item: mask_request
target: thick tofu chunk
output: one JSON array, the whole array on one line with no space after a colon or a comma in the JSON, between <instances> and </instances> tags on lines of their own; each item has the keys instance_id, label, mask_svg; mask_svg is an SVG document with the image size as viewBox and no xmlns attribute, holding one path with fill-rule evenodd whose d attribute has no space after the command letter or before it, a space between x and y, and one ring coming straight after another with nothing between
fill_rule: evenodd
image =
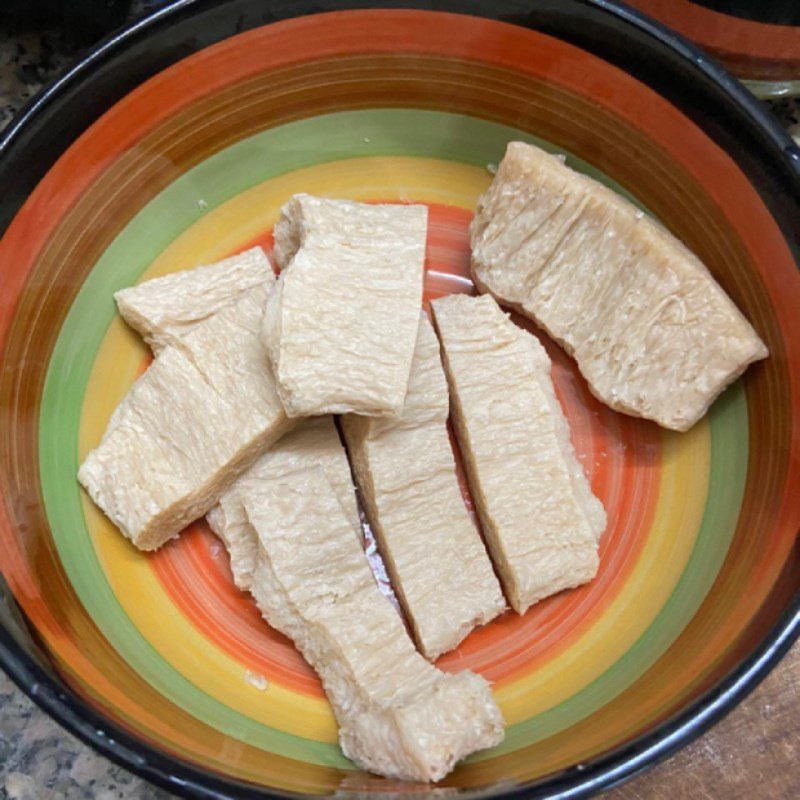
<instances>
[{"instance_id":1,"label":"thick tofu chunk","mask_svg":"<svg viewBox=\"0 0 800 800\"><path fill-rule=\"evenodd\" d=\"M87 455L77 476L94 501L136 546L145 550L155 549L179 532L190 522L205 514L244 471L293 424L288 420L280 404L258 332L268 289L260 284L182 337L178 345L165 347L116 410L98 447Z\"/></svg>"},{"instance_id":2,"label":"thick tofu chunk","mask_svg":"<svg viewBox=\"0 0 800 800\"><path fill-rule=\"evenodd\" d=\"M252 485L242 496L246 513L259 538L258 562L251 589L267 622L291 638L320 677L340 726L340 741L343 753L362 768L393 778L426 781L443 778L458 760L475 751L498 744L503 739L503 721L486 682L474 673L444 674L431 665L415 649L396 610L378 588L363 551L357 530L345 513L322 468L299 470Z\"/></svg>"},{"instance_id":3,"label":"thick tofu chunk","mask_svg":"<svg viewBox=\"0 0 800 800\"><path fill-rule=\"evenodd\" d=\"M115 298L120 313L129 325L140 333L157 355L168 344L174 344L195 327L224 307L233 303L250 289L273 280L274 276L269 262L261 247L256 247L216 263L159 277L116 292Z\"/></svg>"},{"instance_id":4,"label":"thick tofu chunk","mask_svg":"<svg viewBox=\"0 0 800 800\"><path fill-rule=\"evenodd\" d=\"M473 276L479 289L534 320L566 348L575 358L593 393L610 407L629 414L654 420L663 426L684 432L703 416L714 399L753 362L768 356L766 346L698 258L660 225L607 187L566 167L562 160L531 145L512 141L488 191L480 198L471 230Z\"/></svg>"},{"instance_id":5,"label":"thick tofu chunk","mask_svg":"<svg viewBox=\"0 0 800 800\"><path fill-rule=\"evenodd\" d=\"M237 586L244 591L250 588L257 561L258 539L246 516L241 497L258 485L292 471L319 466L332 487L348 521L356 530L360 528L359 515L348 461L332 416L303 419L294 430L284 436L274 445L222 495L218 504L207 513L207 520L210 526L226 545L230 556L231 569Z\"/></svg>"},{"instance_id":6,"label":"thick tofu chunk","mask_svg":"<svg viewBox=\"0 0 800 800\"><path fill-rule=\"evenodd\" d=\"M441 363L439 345L428 318L422 313L404 408L399 418L372 418L349 415L343 417L343 429L354 470L370 522L395 589L423 654L431 660L457 646L475 626L484 624L505 610L505 601L483 542L464 504L456 475L455 464L446 425L449 408L447 383Z\"/></svg>"},{"instance_id":7,"label":"thick tofu chunk","mask_svg":"<svg viewBox=\"0 0 800 800\"><path fill-rule=\"evenodd\" d=\"M264 337L285 409L289 417L348 412L370 415L400 412L407 387L421 304L428 210L422 205L373 205L296 195L285 205L275 229L275 256L282 270L276 291L270 297L265 314Z\"/></svg>"},{"instance_id":8,"label":"thick tofu chunk","mask_svg":"<svg viewBox=\"0 0 800 800\"><path fill-rule=\"evenodd\" d=\"M123 317L140 333L156 352L170 344L186 349L188 336L190 345L203 335L198 329L223 309L238 301L252 288L265 285L271 289L276 278L261 247L253 249L208 266L203 266L148 281L117 293L115 297ZM339 473L345 473L347 491L353 495L349 466L332 419L321 417L292 434L283 437L227 490L207 515L208 523L225 544L229 552L232 572L237 586L247 590L255 566L256 536L246 521L237 490L240 484L299 461L312 465L318 463L310 454L317 450L320 464L330 468L329 478L337 485ZM255 369L271 371L262 345L256 340L254 349L251 335L245 332L245 346L237 354L256 353ZM219 334L219 323L215 322L209 329L211 337L206 336L204 346L213 347L213 337ZM217 364L217 371L224 381L227 364ZM221 352L224 363L230 356L225 347ZM238 389L235 370L233 390ZM354 496L351 509L357 514ZM272 391L270 402L274 402L276 392ZM260 325L255 330L258 339Z\"/></svg>"},{"instance_id":9,"label":"thick tofu chunk","mask_svg":"<svg viewBox=\"0 0 800 800\"><path fill-rule=\"evenodd\" d=\"M542 346L532 335L513 324L490 296L474 297L454 295L433 301L434 320L441 340L451 396L453 419L471 488L489 548L511 604L520 614L540 599L591 580L598 568L597 542L605 526L605 512L599 500L594 497L571 444L568 425L556 397L550 377L551 363Z\"/></svg>"}]
</instances>

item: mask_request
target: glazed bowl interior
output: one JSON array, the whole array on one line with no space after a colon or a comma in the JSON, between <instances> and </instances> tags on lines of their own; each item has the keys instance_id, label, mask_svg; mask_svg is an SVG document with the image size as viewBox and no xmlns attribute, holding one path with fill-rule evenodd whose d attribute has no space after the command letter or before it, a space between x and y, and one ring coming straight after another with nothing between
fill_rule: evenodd
<instances>
[{"instance_id":1,"label":"glazed bowl interior","mask_svg":"<svg viewBox=\"0 0 800 800\"><path fill-rule=\"evenodd\" d=\"M146 348L115 314L112 292L142 279L220 259L256 243L270 249L279 206L295 191L368 201L425 202L430 208L425 298L471 289L467 229L474 205L510 140L526 140L567 155L568 163L624 193L661 221L699 255L767 342L771 356L725 392L706 418L684 435L614 413L593 399L571 360L544 337L578 454L609 514L597 580L539 604L523 617L507 613L438 661L443 670L475 669L489 679L508 726L504 744L471 757L434 790L471 795L577 796L631 773L693 736L747 692L787 647L796 632L800 376L797 253L800 154L735 82L690 47L634 13L602 2L484 4L465 2L398 8L358 3L181 2L109 42L23 113L2 144L0 181L10 189L0 211L2 258L0 418L2 572L8 587L0 612L2 665L54 716L114 759L176 792L195 797L432 792L431 787L381 780L358 771L338 751L335 722L317 679L286 638L266 627L250 599L233 588L226 554L202 521L152 556L135 551L80 491L74 476L80 459L100 438L112 410L148 363Z\"/></svg>"}]
</instances>

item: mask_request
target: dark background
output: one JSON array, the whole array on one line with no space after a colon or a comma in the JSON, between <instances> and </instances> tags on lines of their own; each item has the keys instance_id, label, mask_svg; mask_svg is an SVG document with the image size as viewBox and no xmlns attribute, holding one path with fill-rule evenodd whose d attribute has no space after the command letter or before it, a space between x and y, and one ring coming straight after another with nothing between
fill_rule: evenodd
<instances>
[{"instance_id":1,"label":"dark background","mask_svg":"<svg viewBox=\"0 0 800 800\"><path fill-rule=\"evenodd\" d=\"M800 0L692 0L698 4L716 11L747 19L770 24L789 25L800 25Z\"/></svg>"}]
</instances>

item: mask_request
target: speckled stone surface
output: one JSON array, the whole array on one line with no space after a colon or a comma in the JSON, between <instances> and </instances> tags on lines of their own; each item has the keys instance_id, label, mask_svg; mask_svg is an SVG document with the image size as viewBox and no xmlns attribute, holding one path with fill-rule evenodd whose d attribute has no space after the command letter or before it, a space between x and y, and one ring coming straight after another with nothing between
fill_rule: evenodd
<instances>
[{"instance_id":1,"label":"speckled stone surface","mask_svg":"<svg viewBox=\"0 0 800 800\"><path fill-rule=\"evenodd\" d=\"M62 729L38 708L0 671L0 800L168 800L173 796L148 784L100 756ZM797 700L788 698L785 682L796 688L800 651L796 649L745 705L698 743L688 748L667 764L628 784L608 797L645 799L688 795L670 793L678 785L668 776L669 766L695 758L697 771L681 765L681 772L696 790L693 796L707 796L702 777L718 775L723 794L713 795L714 800L754 796L745 785L745 794L735 793L736 786L724 782L731 773L727 766L702 755L710 748L740 759L736 742L768 739L760 708L771 709L767 697L787 698L788 710L797 709ZM6 125L13 115L38 89L78 56L79 52L59 30L53 29L35 32L5 25L0 20L0 130ZM793 135L800 138L800 100L773 103L773 109ZM779 771L797 763L794 749L784 758L773 752L768 762ZM163 0L138 0L132 6L132 17L158 4ZM779 797L796 798L800 789L800 774L798 770L798 780ZM745 718L749 722L736 729L730 727ZM754 716L761 721L757 726L748 717Z\"/></svg>"},{"instance_id":2,"label":"speckled stone surface","mask_svg":"<svg viewBox=\"0 0 800 800\"><path fill-rule=\"evenodd\" d=\"M0 671L0 799L5 800L116 800L121 797L130 800L168 800L171 795L146 783L108 761L67 733L30 701L4 674Z\"/></svg>"},{"instance_id":3,"label":"speckled stone surface","mask_svg":"<svg viewBox=\"0 0 800 800\"><path fill-rule=\"evenodd\" d=\"M773 111L792 137L800 144L800 96L792 99L788 99L778 100L770 102L770 106Z\"/></svg>"},{"instance_id":4,"label":"speckled stone surface","mask_svg":"<svg viewBox=\"0 0 800 800\"><path fill-rule=\"evenodd\" d=\"M4 29L0 27L0 128L5 126L19 107L25 102L52 76L65 66L73 56L72 50L68 45L63 34L57 30L50 30L43 32L31 32L8 26Z\"/></svg>"},{"instance_id":5,"label":"speckled stone surface","mask_svg":"<svg viewBox=\"0 0 800 800\"><path fill-rule=\"evenodd\" d=\"M57 27L42 28L26 24L17 19L6 19L0 15L0 130L5 127L19 108L23 105L47 82L59 75L61 71L81 55L82 46L76 43L73 38ZM129 19L134 19L163 4L167 0L133 0L130 7ZM4 6L0 0L0 13Z\"/></svg>"}]
</instances>

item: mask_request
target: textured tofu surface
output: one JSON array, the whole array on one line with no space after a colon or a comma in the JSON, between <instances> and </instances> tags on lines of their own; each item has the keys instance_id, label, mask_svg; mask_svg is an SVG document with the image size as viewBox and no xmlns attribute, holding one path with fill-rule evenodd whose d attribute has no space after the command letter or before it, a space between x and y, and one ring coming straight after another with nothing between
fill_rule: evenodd
<instances>
[{"instance_id":1,"label":"textured tofu surface","mask_svg":"<svg viewBox=\"0 0 800 800\"><path fill-rule=\"evenodd\" d=\"M268 624L290 637L320 677L339 724L342 751L360 767L393 778L425 781L442 779L458 760L475 751L498 744L503 739L503 721L486 682L474 673L444 674L431 665L416 651L399 615L377 586L363 551L358 532L345 513L320 467L292 472L257 483L242 494L246 513L259 538L258 560L251 590Z\"/></svg>"},{"instance_id":2,"label":"textured tofu surface","mask_svg":"<svg viewBox=\"0 0 800 800\"><path fill-rule=\"evenodd\" d=\"M203 347L198 347L198 339L204 336L200 328L220 311L238 301L251 288L264 285L272 289L275 277L264 251L258 247L216 263L157 278L119 292L115 295L121 314L145 339L156 353L171 343L187 350L187 338L190 334L188 353L205 356L205 348L213 349L213 337L220 333L219 322L210 326ZM347 491L352 497L352 513L357 513L348 463L332 419L323 417L304 425L295 433L284 436L228 489L207 515L208 523L227 546L234 582L242 590L248 589L255 565L256 535L246 520L237 489L239 485L295 463L310 465L320 463L328 470L331 481L342 489L342 498L345 503ZM257 360L252 368L271 371L263 346L254 348L246 344L234 357L255 352ZM223 363L217 362L215 369L224 383L229 351L222 352ZM238 393L238 368L230 371L233 392ZM260 324L253 314L255 336L260 337ZM242 332L252 345L252 330ZM273 392L269 402L273 406L277 392ZM248 392L253 381L242 384ZM202 371L206 368L202 361L197 364ZM212 350L211 358L217 360Z\"/></svg>"},{"instance_id":3,"label":"textured tofu surface","mask_svg":"<svg viewBox=\"0 0 800 800\"><path fill-rule=\"evenodd\" d=\"M489 548L511 604L520 614L537 601L565 589L580 585L595 577L598 565L597 542L605 526L605 512L599 500L594 496L574 452L567 423L552 387L549 358L535 337L513 324L489 295L476 298L454 295L433 301L434 320L441 341L451 396L453 420L470 484Z\"/></svg>"},{"instance_id":4,"label":"textured tofu surface","mask_svg":"<svg viewBox=\"0 0 800 800\"><path fill-rule=\"evenodd\" d=\"M229 553L231 568L236 585L243 590L250 588L257 560L258 538L246 516L241 496L262 483L292 471L319 466L333 489L347 519L353 527L360 530L360 522L349 464L332 416L325 416L301 420L295 429L285 435L274 445L222 495L219 503L206 514L209 525L225 544Z\"/></svg>"},{"instance_id":5,"label":"textured tofu surface","mask_svg":"<svg viewBox=\"0 0 800 800\"><path fill-rule=\"evenodd\" d=\"M165 347L117 408L98 447L88 454L77 475L93 500L138 548L152 550L179 533L188 523L204 515L239 476L292 425L282 410L258 332L268 289L260 284L183 336L177 345Z\"/></svg>"},{"instance_id":6,"label":"textured tofu surface","mask_svg":"<svg viewBox=\"0 0 800 800\"><path fill-rule=\"evenodd\" d=\"M463 503L446 425L449 408L448 389L440 357L439 344L426 314L422 313L403 412L398 418L372 418L348 415L343 418L343 428L355 475L384 561L421 651L431 660L456 647L475 626L485 624L506 609L505 601L480 535Z\"/></svg>"},{"instance_id":7,"label":"textured tofu surface","mask_svg":"<svg viewBox=\"0 0 800 800\"><path fill-rule=\"evenodd\" d=\"M263 250L259 246L213 264L170 274L118 291L115 296L119 312L129 325L140 333L156 354L167 345L176 343L195 327L224 307L234 302L244 293L252 288L275 279L271 266Z\"/></svg>"},{"instance_id":8,"label":"textured tofu surface","mask_svg":"<svg viewBox=\"0 0 800 800\"><path fill-rule=\"evenodd\" d=\"M271 294L265 314L264 335L284 405L289 416L355 412L368 415L400 412L405 395L417 330L422 291L428 208L418 205L373 205L295 195L284 207L275 229L275 257L282 270L276 292Z\"/></svg>"},{"instance_id":9,"label":"textured tofu surface","mask_svg":"<svg viewBox=\"0 0 800 800\"><path fill-rule=\"evenodd\" d=\"M702 416L719 393L753 362L769 355L763 342L699 259L659 224L605 186L568 168L559 158L528 144L512 141L489 189L479 200L471 230L473 276L478 288L533 319L574 356L593 393L610 407L629 414L654 420L663 426L684 432Z\"/></svg>"}]
</instances>

